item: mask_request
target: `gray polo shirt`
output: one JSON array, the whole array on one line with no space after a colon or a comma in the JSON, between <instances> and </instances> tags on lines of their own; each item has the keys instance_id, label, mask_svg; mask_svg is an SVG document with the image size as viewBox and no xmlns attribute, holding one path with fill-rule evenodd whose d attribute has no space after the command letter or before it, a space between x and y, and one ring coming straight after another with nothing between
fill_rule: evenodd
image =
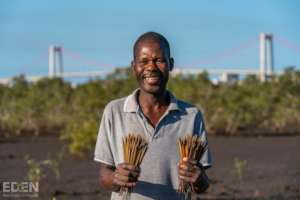
<instances>
[{"instance_id":1,"label":"gray polo shirt","mask_svg":"<svg viewBox=\"0 0 300 200\"><path fill-rule=\"evenodd\" d=\"M168 109L159 121L155 128L152 127L142 112L137 100L138 88L128 97L111 101L106 107L104 111L100 126L96 144L94 160L100 162L113 166L116 166L124 161L123 156L122 137L129 133L139 134L148 140L149 146L141 165L141 170L138 182L130 195L129 199L136 199L143 200L156 199L169 200L183 199L183 195L179 195L176 191L179 183L178 178L178 171L179 153L177 143L178 138L188 134L195 134L200 136L205 143L207 140L203 118L201 112L194 106L176 99L169 91L170 99L170 103ZM211 167L211 156L208 148L199 162L205 167ZM114 200L123 199L118 193L113 192L111 198Z\"/></svg>"}]
</instances>

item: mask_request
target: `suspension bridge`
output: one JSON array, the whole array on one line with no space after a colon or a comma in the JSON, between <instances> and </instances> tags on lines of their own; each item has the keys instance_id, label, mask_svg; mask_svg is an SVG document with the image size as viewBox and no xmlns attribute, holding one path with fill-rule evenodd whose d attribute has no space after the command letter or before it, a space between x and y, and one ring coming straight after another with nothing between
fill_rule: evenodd
<instances>
[{"instance_id":1,"label":"suspension bridge","mask_svg":"<svg viewBox=\"0 0 300 200\"><path fill-rule=\"evenodd\" d=\"M243 44L233 48L228 49L218 54L201 61L185 67L177 67L173 70L171 75L184 74L197 74L205 71L210 75L219 77L219 80L225 82L236 82L240 76L253 75L257 76L261 81L265 81L269 77L275 74L274 65L273 34L261 33L258 40L257 37ZM48 74L46 75L25 76L26 80L34 82L46 77L51 78L57 77L64 78L95 78L104 77L112 71L107 71L107 64L99 63L91 60L83 59L81 55L65 49L61 46L51 45L48 52ZM250 47L257 43L259 41L259 67L228 68L221 69L209 67L194 67L197 66L206 66L210 65L227 57L233 56L242 50ZM103 66L103 70L79 72L65 72L63 62L65 54L75 60L81 60L91 66ZM300 48L299 48L288 41L280 38L276 38L277 41L289 48L300 52ZM9 84L13 79L13 77L7 77L5 78L0 78L0 84ZM277 71L276 74L281 73Z\"/></svg>"}]
</instances>

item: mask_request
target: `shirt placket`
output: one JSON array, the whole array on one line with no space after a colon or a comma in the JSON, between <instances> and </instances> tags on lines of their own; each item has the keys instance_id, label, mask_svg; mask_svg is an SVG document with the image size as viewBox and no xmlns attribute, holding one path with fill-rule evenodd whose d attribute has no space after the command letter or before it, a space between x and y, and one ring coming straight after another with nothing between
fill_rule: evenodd
<instances>
[{"instance_id":1,"label":"shirt placket","mask_svg":"<svg viewBox=\"0 0 300 200\"><path fill-rule=\"evenodd\" d=\"M140 121L142 124L144 128L144 129L151 140L151 141L159 136L158 131L161 124L166 117L169 113L169 108L160 119L157 124L155 128L149 123L147 118L145 116L140 109L139 107L137 112L139 116Z\"/></svg>"}]
</instances>

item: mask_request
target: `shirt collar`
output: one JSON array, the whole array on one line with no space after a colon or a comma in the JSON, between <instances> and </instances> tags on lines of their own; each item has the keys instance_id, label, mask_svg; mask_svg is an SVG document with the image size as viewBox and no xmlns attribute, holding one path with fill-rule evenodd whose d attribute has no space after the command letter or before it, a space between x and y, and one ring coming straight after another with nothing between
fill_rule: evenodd
<instances>
[{"instance_id":1,"label":"shirt collar","mask_svg":"<svg viewBox=\"0 0 300 200\"><path fill-rule=\"evenodd\" d=\"M137 101L137 96L140 89L137 89L125 99L125 101L123 109L124 112L137 112L139 108L139 105ZM177 111L183 110L180 107L176 98L171 92L167 91L170 97L170 103L168 109L168 111L179 110Z\"/></svg>"}]
</instances>

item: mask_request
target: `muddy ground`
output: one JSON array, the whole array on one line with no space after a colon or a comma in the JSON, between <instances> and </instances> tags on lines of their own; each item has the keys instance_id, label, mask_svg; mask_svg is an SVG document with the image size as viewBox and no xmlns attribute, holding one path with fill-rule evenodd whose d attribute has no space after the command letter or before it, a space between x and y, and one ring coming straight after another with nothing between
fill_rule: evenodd
<instances>
[{"instance_id":1,"label":"muddy ground","mask_svg":"<svg viewBox=\"0 0 300 200\"><path fill-rule=\"evenodd\" d=\"M300 199L300 136L278 137L230 137L210 136L209 141L213 156L213 168L207 171L211 179L211 186L205 195L192 197L195 199L199 198L204 199ZM38 199L66 199L109 199L110 194L98 187L98 164L94 162L91 155L81 159L71 156L67 153L61 154L63 147L67 145L60 141L57 136L44 136L34 138L26 137L22 137L6 139L0 139L0 181L28 181L27 175L29 170L29 165L25 163L29 155L36 163L50 158L59 159L57 155L64 155L57 167L44 164L38 167L44 171L40 175L45 175L40 182ZM60 177L56 177L52 169L59 169L60 173ZM0 199L10 199L2 195L0 194Z\"/></svg>"}]
</instances>

